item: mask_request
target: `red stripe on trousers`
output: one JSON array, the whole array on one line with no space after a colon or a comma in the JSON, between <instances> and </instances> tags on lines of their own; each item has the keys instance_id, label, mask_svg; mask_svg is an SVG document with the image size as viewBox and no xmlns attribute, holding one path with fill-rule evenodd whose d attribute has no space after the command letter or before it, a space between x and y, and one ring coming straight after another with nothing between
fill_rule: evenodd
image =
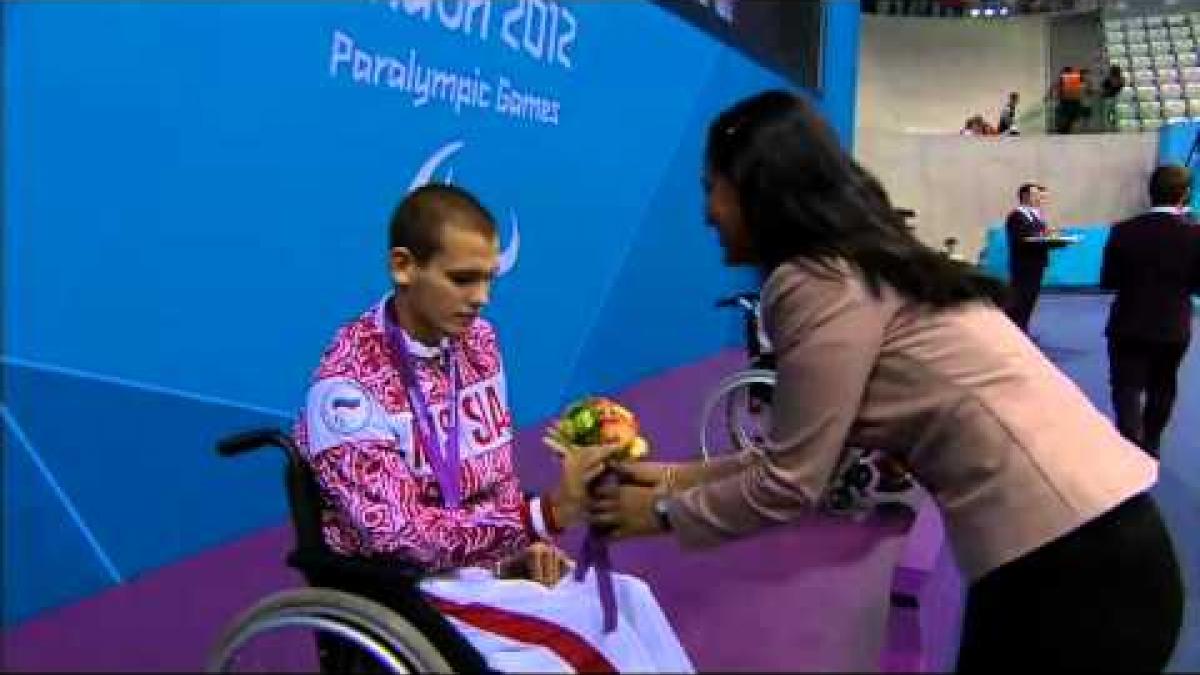
<instances>
[{"instance_id":1,"label":"red stripe on trousers","mask_svg":"<svg viewBox=\"0 0 1200 675\"><path fill-rule=\"evenodd\" d=\"M521 642L541 646L551 651L568 664L578 673L618 673L616 669L602 653L584 639L570 630L546 620L476 603L463 604L427 594L429 602L444 614L486 631Z\"/></svg>"}]
</instances>

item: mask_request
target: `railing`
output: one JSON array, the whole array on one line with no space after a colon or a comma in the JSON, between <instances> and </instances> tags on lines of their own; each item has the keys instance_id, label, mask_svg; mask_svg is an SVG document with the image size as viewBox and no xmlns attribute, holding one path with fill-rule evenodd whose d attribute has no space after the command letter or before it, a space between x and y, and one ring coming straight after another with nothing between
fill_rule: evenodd
<instances>
[{"instance_id":1,"label":"railing","mask_svg":"<svg viewBox=\"0 0 1200 675\"><path fill-rule=\"evenodd\" d=\"M1001 19L1012 16L1038 14L1075 13L1098 10L1106 6L1103 0L965 0L948 2L941 0L862 0L863 11L874 14L919 17L948 18L984 18Z\"/></svg>"}]
</instances>

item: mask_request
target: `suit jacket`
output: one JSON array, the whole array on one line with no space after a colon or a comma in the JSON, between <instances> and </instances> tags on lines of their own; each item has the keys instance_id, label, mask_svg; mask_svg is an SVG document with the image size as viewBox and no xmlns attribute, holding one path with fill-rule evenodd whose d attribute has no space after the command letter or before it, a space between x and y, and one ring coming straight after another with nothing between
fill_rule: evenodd
<instances>
[{"instance_id":1,"label":"suit jacket","mask_svg":"<svg viewBox=\"0 0 1200 675\"><path fill-rule=\"evenodd\" d=\"M1031 271L1039 271L1047 266L1049 258L1049 247L1045 244L1024 241L1025 237L1035 236L1044 234L1046 226L1044 222L1032 218L1020 209L1014 209L1007 217L1005 225L1009 255L1010 275L1014 278Z\"/></svg>"},{"instance_id":2,"label":"suit jacket","mask_svg":"<svg viewBox=\"0 0 1200 675\"><path fill-rule=\"evenodd\" d=\"M667 502L668 515L683 545L702 546L746 534L768 525L792 520L818 503L846 446L886 449L905 456L919 482L932 493L940 507L959 565L971 580L1068 532L1154 484L1158 463L1125 439L1080 390L994 305L984 300L938 311L913 301L884 283L877 297L859 272L842 263L829 272L804 261L793 261L776 268L762 289L764 320L776 350L778 383L773 398L772 425L765 453L726 476L682 492Z\"/></svg>"},{"instance_id":3,"label":"suit jacket","mask_svg":"<svg viewBox=\"0 0 1200 675\"><path fill-rule=\"evenodd\" d=\"M1170 213L1150 212L1113 225L1105 247L1101 272L1101 287L1116 291L1105 333L1111 337L1135 338L1172 343L1188 342L1193 311L1190 295L1200 291L1200 231L1184 218Z\"/></svg>"}]
</instances>

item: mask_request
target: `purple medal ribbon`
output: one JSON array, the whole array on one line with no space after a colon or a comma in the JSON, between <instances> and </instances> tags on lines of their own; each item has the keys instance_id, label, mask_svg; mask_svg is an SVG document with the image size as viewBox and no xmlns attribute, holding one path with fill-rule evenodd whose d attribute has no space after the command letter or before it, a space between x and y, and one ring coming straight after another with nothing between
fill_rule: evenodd
<instances>
[{"instance_id":1,"label":"purple medal ribbon","mask_svg":"<svg viewBox=\"0 0 1200 675\"><path fill-rule=\"evenodd\" d=\"M595 528L590 528L585 538L579 562L575 569L574 577L577 582L582 581L588 569L594 566L603 618L603 628L605 633L614 632L617 626L617 610L607 538L604 532ZM620 480L614 471L607 471L596 479L596 483L613 482Z\"/></svg>"},{"instance_id":2,"label":"purple medal ribbon","mask_svg":"<svg viewBox=\"0 0 1200 675\"><path fill-rule=\"evenodd\" d=\"M399 366L418 432L424 442L425 449L436 479L440 487L444 506L448 508L458 508L461 502L459 435L458 398L459 388L458 366L452 350L448 348L446 354L449 362L451 389L449 398L450 412L450 423L447 435L447 446L444 452L438 436L433 416L417 377L415 362L402 331L390 321L385 321L385 329L395 360Z\"/></svg>"},{"instance_id":3,"label":"purple medal ribbon","mask_svg":"<svg viewBox=\"0 0 1200 675\"><path fill-rule=\"evenodd\" d=\"M385 322L385 331L394 359L401 373L418 432L424 441L430 463L442 492L443 504L448 508L458 508L461 502L458 400L459 380L457 363L452 352L447 351L450 367L451 390L450 394L451 416L447 447L444 453L437 435L432 413L417 379L415 362L401 329L388 318ZM575 581L582 581L588 569L595 566L605 633L615 632L617 624L616 601L607 538L601 531L591 529L586 536L580 561L575 570ZM597 480L617 480L616 473L609 472Z\"/></svg>"}]
</instances>

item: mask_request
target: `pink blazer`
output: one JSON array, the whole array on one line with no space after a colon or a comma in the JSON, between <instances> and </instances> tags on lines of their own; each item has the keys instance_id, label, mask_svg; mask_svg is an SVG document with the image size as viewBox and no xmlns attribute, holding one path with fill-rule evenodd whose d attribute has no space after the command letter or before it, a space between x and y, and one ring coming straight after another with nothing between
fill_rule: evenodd
<instances>
[{"instance_id":1,"label":"pink blazer","mask_svg":"<svg viewBox=\"0 0 1200 675\"><path fill-rule=\"evenodd\" d=\"M971 580L1052 540L1154 484L1158 463L1119 435L1112 423L992 304L980 301L940 311L912 302L884 283L877 299L861 274L842 262L831 271L802 261L781 265L763 285L763 318L777 354L779 383L774 397L773 425L766 454L731 475L681 493L669 503L669 516L681 541L688 546L707 546L792 519L819 500L846 445L894 450L907 458L915 475L940 506L959 565Z\"/></svg>"}]
</instances>

